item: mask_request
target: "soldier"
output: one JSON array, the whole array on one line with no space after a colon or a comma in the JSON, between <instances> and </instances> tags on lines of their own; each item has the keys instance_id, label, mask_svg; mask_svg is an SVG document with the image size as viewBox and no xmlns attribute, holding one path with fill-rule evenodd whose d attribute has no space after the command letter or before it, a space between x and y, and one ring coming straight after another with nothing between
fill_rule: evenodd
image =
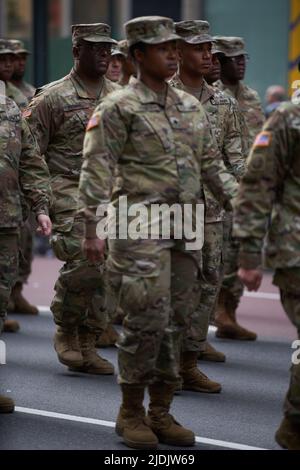
<instances>
[{"instance_id":1,"label":"soldier","mask_svg":"<svg viewBox=\"0 0 300 470\"><path fill-rule=\"evenodd\" d=\"M244 161L241 151L241 137L239 123L236 111L236 104L232 98L220 91L208 85L204 79L204 74L210 70L212 58L212 38L209 31L209 25L208 21L195 20L176 23L176 33L181 37L178 43L179 65L179 71L171 81L171 85L184 90L195 96L203 105L218 145L220 156L238 181L244 170ZM212 345L206 342L210 318L213 312L222 282L224 252L225 248L223 223L224 217L224 210L207 185L204 183L205 210L204 246L202 251L203 261L203 278L201 282L201 293L199 305L194 313L191 327L183 342L183 348L181 362L181 374L183 378L183 389L211 393L220 392L221 385L209 379L202 372L197 369L197 357L200 349L200 358L221 362L225 361L225 355L215 350Z\"/></svg>"},{"instance_id":2,"label":"soldier","mask_svg":"<svg viewBox=\"0 0 300 470\"><path fill-rule=\"evenodd\" d=\"M299 226L300 210L300 104L283 103L273 114L265 124L261 133L257 136L249 157L247 171L241 183L235 211L234 234L240 242L239 269L240 278L249 290L258 290L262 279L262 253L265 245L265 259L267 267L275 270L273 282L280 290L282 304L289 318L297 329L299 339L300 337L300 232ZM276 440L282 447L292 450L300 450L300 364L293 364L291 368L291 381L285 402L284 417L276 434Z\"/></svg>"},{"instance_id":3,"label":"soldier","mask_svg":"<svg viewBox=\"0 0 300 470\"><path fill-rule=\"evenodd\" d=\"M73 55L75 60L74 67L69 75L38 90L25 114L32 131L36 137L42 153L45 157L50 171L54 203L52 210L53 216L53 234L51 242L55 255L61 260L65 262L55 286L56 293L51 306L57 328L54 340L54 345L60 362L72 370L96 374L114 374L113 365L97 355L95 346L97 338L105 328L107 323L104 299L104 276L102 263L92 263L80 252L84 226L82 218L76 215L79 179L82 161L82 151L85 128L95 107L103 97L119 87L104 77L110 58L111 46L116 43L110 36L110 28L106 23L76 25L72 26Z\"/></svg>"},{"instance_id":4,"label":"soldier","mask_svg":"<svg viewBox=\"0 0 300 470\"><path fill-rule=\"evenodd\" d=\"M131 77L136 75L136 68L133 60L129 53L129 49L128 44L126 39L119 42L118 46L120 50L123 54L122 65L122 71L119 83L122 87L128 84Z\"/></svg>"},{"instance_id":5,"label":"soldier","mask_svg":"<svg viewBox=\"0 0 300 470\"><path fill-rule=\"evenodd\" d=\"M218 88L229 93L237 100L240 111L246 124L242 129L244 154L247 155L256 135L260 130L264 121L264 116L259 96L257 92L241 82L244 78L246 69L247 53L245 49L245 44L243 39L239 37L230 37L216 36L214 38L217 49L223 53L218 56L221 63L221 81L216 83ZM236 313L243 291L243 287L237 275L238 265L237 263L239 246L236 240L231 237L232 223L232 218L230 213L226 215L225 225L227 224L226 230L229 234L229 242L225 261L224 278L218 301L218 304L215 317L215 322L217 327L216 336L222 338L228 338L238 340L255 340L257 336L254 332L250 331L238 324L236 317Z\"/></svg>"},{"instance_id":6,"label":"soldier","mask_svg":"<svg viewBox=\"0 0 300 470\"><path fill-rule=\"evenodd\" d=\"M15 54L15 58L14 71L11 79L11 83L16 87L25 95L29 102L33 97L35 93L36 89L30 84L24 80L25 73L27 60L30 53L25 47L23 42L20 40L9 40L10 43Z\"/></svg>"},{"instance_id":7,"label":"soldier","mask_svg":"<svg viewBox=\"0 0 300 470\"><path fill-rule=\"evenodd\" d=\"M11 289L17 275L18 265L19 239L19 230L23 220L20 194L21 190L29 205L35 214L39 225L39 230L45 235L49 235L51 231L51 222L48 215L48 210L51 199L51 193L47 166L40 154L35 140L26 123L22 118L17 106L12 100L0 94L0 144L1 152L0 167L1 171L0 198L0 274L0 335L2 331ZM10 399L0 395L0 413L13 412L15 403Z\"/></svg>"},{"instance_id":8,"label":"soldier","mask_svg":"<svg viewBox=\"0 0 300 470\"><path fill-rule=\"evenodd\" d=\"M14 70L15 58L15 54L12 48L10 40L0 39L0 80L5 81L6 96L14 100L18 106L21 110L25 109L28 104L28 100L27 99L20 90L16 87L9 81L13 74Z\"/></svg>"},{"instance_id":9,"label":"soldier","mask_svg":"<svg viewBox=\"0 0 300 470\"><path fill-rule=\"evenodd\" d=\"M113 82L114 82L118 83L121 77L122 69L123 52L117 47L114 47L111 53L111 58L106 75L106 79L107 78Z\"/></svg>"},{"instance_id":10,"label":"soldier","mask_svg":"<svg viewBox=\"0 0 300 470\"><path fill-rule=\"evenodd\" d=\"M111 200L121 221L116 230L122 232L127 223L127 212L119 208L120 200L126 196L129 209L138 202L150 214L152 205L164 203L167 207L177 204L180 208L189 202L194 209L200 197L200 166L204 177L224 202L235 193L235 184L219 158L203 108L195 98L168 85L165 80L177 71L177 53L173 20L155 16L132 19L125 26L130 52L137 65L139 79L132 79L128 86L106 98L96 109L88 125L84 146L84 160L80 182L82 209L86 222L84 250L90 260L100 259L104 255L105 241L96 235L97 223L104 221L96 211L99 204L103 207ZM126 445L135 448L156 448L158 441L173 445L194 445L194 434L177 423L168 412L178 383L179 353L181 332L185 330L198 299L200 252L186 247L183 239L176 239L173 225L170 236L163 239L161 229L158 238L135 239L127 235L109 239L108 267L110 288L120 299L120 303L126 315L123 324L123 332L118 343L119 361L119 379L123 399L116 425L117 434L122 435ZM143 401L146 386L150 395L149 413L146 421ZM145 224L149 234L151 221ZM115 182L111 197L111 185ZM117 177L113 179L117 168Z\"/></svg>"}]
</instances>

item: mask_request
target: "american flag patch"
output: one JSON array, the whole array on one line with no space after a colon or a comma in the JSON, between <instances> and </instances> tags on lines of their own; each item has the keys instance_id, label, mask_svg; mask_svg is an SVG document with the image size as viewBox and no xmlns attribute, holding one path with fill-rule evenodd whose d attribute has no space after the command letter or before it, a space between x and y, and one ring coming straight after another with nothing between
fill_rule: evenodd
<instances>
[{"instance_id":1,"label":"american flag patch","mask_svg":"<svg viewBox=\"0 0 300 470\"><path fill-rule=\"evenodd\" d=\"M23 118L27 118L31 116L32 112L32 111L28 109L23 111L22 116Z\"/></svg>"},{"instance_id":2,"label":"american flag patch","mask_svg":"<svg viewBox=\"0 0 300 470\"><path fill-rule=\"evenodd\" d=\"M92 116L88 123L86 130L87 131L88 131L98 126L100 121L100 120L99 116L95 115L93 116Z\"/></svg>"},{"instance_id":3,"label":"american flag patch","mask_svg":"<svg viewBox=\"0 0 300 470\"><path fill-rule=\"evenodd\" d=\"M255 147L266 147L270 145L271 137L271 133L266 131L262 131L264 132L259 133L256 138L254 144Z\"/></svg>"}]
</instances>

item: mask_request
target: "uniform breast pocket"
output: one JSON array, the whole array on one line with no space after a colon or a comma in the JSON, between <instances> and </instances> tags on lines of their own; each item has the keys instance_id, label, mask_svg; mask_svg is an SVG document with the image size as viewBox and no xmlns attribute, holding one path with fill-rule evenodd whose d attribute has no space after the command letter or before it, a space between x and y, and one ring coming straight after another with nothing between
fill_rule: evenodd
<instances>
[{"instance_id":1,"label":"uniform breast pocket","mask_svg":"<svg viewBox=\"0 0 300 470\"><path fill-rule=\"evenodd\" d=\"M160 113L153 113L148 117L137 115L132 125L131 132L131 143L139 155L145 155L149 149L152 155L164 153L170 151L172 147L172 133L170 127L166 125L166 123L162 121Z\"/></svg>"},{"instance_id":2,"label":"uniform breast pocket","mask_svg":"<svg viewBox=\"0 0 300 470\"><path fill-rule=\"evenodd\" d=\"M85 131L87 125L93 109L87 108L75 108L77 109L67 110L64 113L64 130L70 135L78 135L79 132Z\"/></svg>"}]
</instances>

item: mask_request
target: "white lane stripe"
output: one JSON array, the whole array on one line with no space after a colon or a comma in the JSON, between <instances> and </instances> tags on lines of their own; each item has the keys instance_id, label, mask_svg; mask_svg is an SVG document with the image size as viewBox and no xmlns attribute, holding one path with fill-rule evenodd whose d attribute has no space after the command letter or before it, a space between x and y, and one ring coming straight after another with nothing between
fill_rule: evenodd
<instances>
[{"instance_id":1,"label":"white lane stripe","mask_svg":"<svg viewBox=\"0 0 300 470\"><path fill-rule=\"evenodd\" d=\"M274 300L280 300L280 295L276 293L258 292L254 292L244 291L244 296L246 297L250 297L259 299ZM38 305L37 308L38 308L40 313L43 314L51 314L50 310L50 306Z\"/></svg>"},{"instance_id":2,"label":"white lane stripe","mask_svg":"<svg viewBox=\"0 0 300 470\"><path fill-rule=\"evenodd\" d=\"M280 295L276 293L255 292L251 292L245 291L244 294L245 297L249 297L261 299L274 300L280 300Z\"/></svg>"},{"instance_id":3,"label":"white lane stripe","mask_svg":"<svg viewBox=\"0 0 300 470\"><path fill-rule=\"evenodd\" d=\"M71 415L41 410L21 407L15 407L15 411L28 414L59 419L83 423L91 424L113 428L115 427L115 423L110 421L103 420L91 418L82 417ZM244 450L267 450L267 449L250 446L242 444L235 443L219 440L204 438L196 436L196 442L198 443L233 449Z\"/></svg>"}]
</instances>

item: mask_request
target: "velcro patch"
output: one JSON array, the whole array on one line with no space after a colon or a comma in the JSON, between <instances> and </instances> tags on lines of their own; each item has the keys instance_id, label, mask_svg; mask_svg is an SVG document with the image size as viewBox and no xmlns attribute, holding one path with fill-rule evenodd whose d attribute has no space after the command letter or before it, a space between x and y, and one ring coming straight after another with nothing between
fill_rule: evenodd
<instances>
[{"instance_id":1,"label":"velcro patch","mask_svg":"<svg viewBox=\"0 0 300 470\"><path fill-rule=\"evenodd\" d=\"M27 118L31 116L32 112L30 109L27 109L23 111L22 116L23 118Z\"/></svg>"},{"instance_id":2,"label":"velcro patch","mask_svg":"<svg viewBox=\"0 0 300 470\"><path fill-rule=\"evenodd\" d=\"M267 147L270 145L271 139L271 133L267 131L262 131L264 132L260 132L257 136L254 143L254 147Z\"/></svg>"},{"instance_id":3,"label":"velcro patch","mask_svg":"<svg viewBox=\"0 0 300 470\"><path fill-rule=\"evenodd\" d=\"M95 115L93 116L92 116L88 123L86 130L86 131L90 131L92 129L96 127L98 127L99 123L100 123L100 119L99 116Z\"/></svg>"}]
</instances>

